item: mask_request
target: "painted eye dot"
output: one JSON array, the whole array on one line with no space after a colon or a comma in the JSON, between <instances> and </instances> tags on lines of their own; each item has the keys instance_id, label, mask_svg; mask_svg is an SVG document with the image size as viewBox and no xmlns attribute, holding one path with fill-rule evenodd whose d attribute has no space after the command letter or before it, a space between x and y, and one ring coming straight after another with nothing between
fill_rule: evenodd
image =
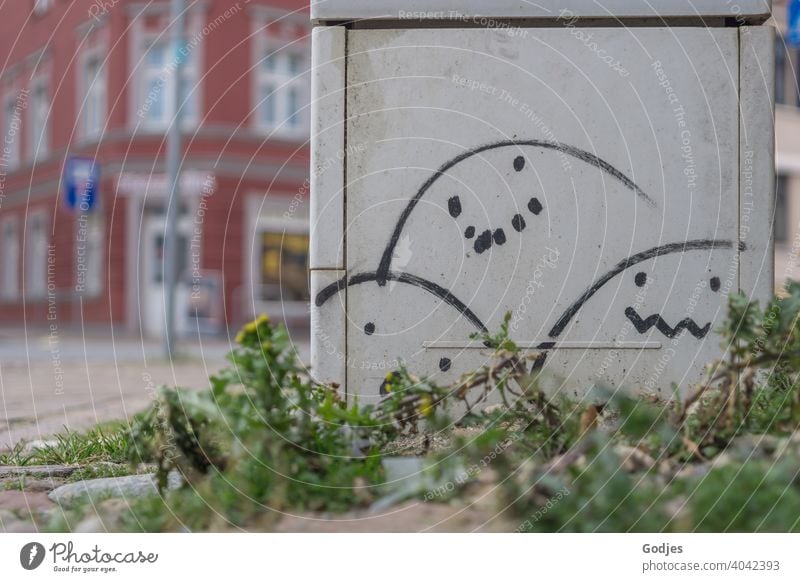
<instances>
[{"instance_id":1,"label":"painted eye dot","mask_svg":"<svg viewBox=\"0 0 800 582\"><path fill-rule=\"evenodd\" d=\"M484 230L476 239L474 245L474 249L476 253L480 254L484 252L490 248L492 244L492 232L489 230Z\"/></svg>"},{"instance_id":2,"label":"painted eye dot","mask_svg":"<svg viewBox=\"0 0 800 582\"><path fill-rule=\"evenodd\" d=\"M525 160L523 156L519 156L514 159L513 165L515 170L515 171L519 172L524 168L525 164Z\"/></svg>"},{"instance_id":3,"label":"painted eye dot","mask_svg":"<svg viewBox=\"0 0 800 582\"><path fill-rule=\"evenodd\" d=\"M719 277L712 277L710 280L710 287L712 291L717 292L720 288L720 281Z\"/></svg>"},{"instance_id":4,"label":"painted eye dot","mask_svg":"<svg viewBox=\"0 0 800 582\"><path fill-rule=\"evenodd\" d=\"M461 204L460 200L458 196L453 196L448 201L448 209L449 213L453 218L457 218L461 214L462 210Z\"/></svg>"},{"instance_id":5,"label":"painted eye dot","mask_svg":"<svg viewBox=\"0 0 800 582\"><path fill-rule=\"evenodd\" d=\"M440 371L445 372L446 372L450 369L451 365L451 360L448 358L441 358L439 362L439 367Z\"/></svg>"},{"instance_id":6,"label":"painted eye dot","mask_svg":"<svg viewBox=\"0 0 800 582\"><path fill-rule=\"evenodd\" d=\"M515 231L520 232L526 227L526 223L523 216L520 214L516 214L512 219L511 223Z\"/></svg>"},{"instance_id":7,"label":"painted eye dot","mask_svg":"<svg viewBox=\"0 0 800 582\"><path fill-rule=\"evenodd\" d=\"M467 227L464 233L465 238L470 239L474 238L475 232L475 228L474 226L470 226L468 227Z\"/></svg>"},{"instance_id":8,"label":"painted eye dot","mask_svg":"<svg viewBox=\"0 0 800 582\"><path fill-rule=\"evenodd\" d=\"M493 238L495 244L499 245L503 245L506 241L506 236L503 229L499 228L494 231Z\"/></svg>"},{"instance_id":9,"label":"painted eye dot","mask_svg":"<svg viewBox=\"0 0 800 582\"><path fill-rule=\"evenodd\" d=\"M533 197L528 203L528 207L529 211L535 215L539 215L543 208L541 202L537 198Z\"/></svg>"},{"instance_id":10,"label":"painted eye dot","mask_svg":"<svg viewBox=\"0 0 800 582\"><path fill-rule=\"evenodd\" d=\"M369 336L373 334L375 330L375 326L373 322L369 322L364 326L364 330L365 334Z\"/></svg>"},{"instance_id":11,"label":"painted eye dot","mask_svg":"<svg viewBox=\"0 0 800 582\"><path fill-rule=\"evenodd\" d=\"M635 275L635 279L634 279L636 286L641 287L642 287L646 284L647 280L647 276L644 272L640 272Z\"/></svg>"}]
</instances>

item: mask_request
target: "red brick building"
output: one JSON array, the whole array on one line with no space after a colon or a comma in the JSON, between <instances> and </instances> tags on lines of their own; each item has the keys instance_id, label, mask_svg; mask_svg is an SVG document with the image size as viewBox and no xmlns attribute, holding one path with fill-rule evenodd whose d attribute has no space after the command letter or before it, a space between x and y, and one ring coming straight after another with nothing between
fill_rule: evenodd
<instances>
[{"instance_id":1,"label":"red brick building","mask_svg":"<svg viewBox=\"0 0 800 582\"><path fill-rule=\"evenodd\" d=\"M179 328L201 326L221 331L262 310L292 318L305 316L307 294L306 266L308 243L307 192L308 161L310 28L305 3L291 0L186 0L185 45L176 58L169 41L169 2L116 0L18 0L0 18L0 99L3 139L0 149L0 324L13 325L106 327L158 337L163 320L163 249L167 179L165 174L166 130L174 116L167 96L177 58L183 62L180 87L183 153L181 182ZM97 202L92 209L69 208L64 195L64 165L75 156L95 160L100 172Z\"/></svg>"}]
</instances>

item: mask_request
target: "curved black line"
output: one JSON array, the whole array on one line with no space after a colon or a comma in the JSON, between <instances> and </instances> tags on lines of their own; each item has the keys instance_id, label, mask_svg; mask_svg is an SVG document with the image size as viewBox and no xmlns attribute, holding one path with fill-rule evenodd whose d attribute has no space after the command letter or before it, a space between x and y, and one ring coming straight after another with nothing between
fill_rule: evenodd
<instances>
[{"instance_id":1,"label":"curved black line","mask_svg":"<svg viewBox=\"0 0 800 582\"><path fill-rule=\"evenodd\" d=\"M646 333L654 326L663 334L669 338L673 338L677 335L684 329L688 330L695 338L700 339L704 338L710 329L711 322L700 328L695 321L688 317L679 322L675 327L670 327L660 315L654 314L643 320L633 307L629 307L625 309L625 314L639 333Z\"/></svg>"},{"instance_id":2,"label":"curved black line","mask_svg":"<svg viewBox=\"0 0 800 582\"><path fill-rule=\"evenodd\" d=\"M445 163L428 178L405 208L398 221L382 256L377 272L377 281L380 286L384 286L388 278L393 253L405 224L418 202L430 187L448 170L459 163L473 156L489 150L505 147L531 146L555 150L571 156L608 173L633 191L649 205L655 208L655 202L636 184L624 174L608 163L590 152L571 146L552 141L536 140L506 140L477 147L461 154Z\"/></svg>"},{"instance_id":3,"label":"curved black line","mask_svg":"<svg viewBox=\"0 0 800 582\"><path fill-rule=\"evenodd\" d=\"M568 307L547 335L551 337L557 337L564 329L584 304L601 288L613 278L630 267L639 263L656 257L673 253L697 250L709 250L717 248L733 248L734 244L732 241L706 239L708 240L696 240L669 244L652 248L634 255L622 261L609 271L598 279L572 304ZM738 249L742 251L747 247L741 241L738 245Z\"/></svg>"},{"instance_id":4,"label":"curved black line","mask_svg":"<svg viewBox=\"0 0 800 582\"><path fill-rule=\"evenodd\" d=\"M408 273L401 273L387 272L386 279L418 287L434 295L461 313L476 327L486 334L488 330L481 320L461 301L449 291L435 283ZM348 280L347 276L323 288L317 295L315 299L316 306L321 306L330 298L345 288L351 286L374 281L378 281L378 272L363 272L355 275Z\"/></svg>"}]
</instances>

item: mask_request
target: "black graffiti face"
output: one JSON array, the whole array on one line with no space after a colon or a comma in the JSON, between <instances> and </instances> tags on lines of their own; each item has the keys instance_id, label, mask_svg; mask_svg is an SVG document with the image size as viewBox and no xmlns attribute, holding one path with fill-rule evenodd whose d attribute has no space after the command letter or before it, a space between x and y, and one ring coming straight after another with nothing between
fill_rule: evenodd
<instances>
[{"instance_id":1,"label":"black graffiti face","mask_svg":"<svg viewBox=\"0 0 800 582\"><path fill-rule=\"evenodd\" d=\"M646 333L654 327L665 336L669 338L675 338L685 330L698 339L704 338L711 328L711 322L701 326L689 316L672 326L659 314L652 314L644 319L631 305L625 309L626 316L640 334ZM642 287L647 286L648 277L645 272L637 272L634 278L635 286ZM714 275L709 281L709 288L714 292L718 292L720 288L720 279Z\"/></svg>"},{"instance_id":2,"label":"black graffiti face","mask_svg":"<svg viewBox=\"0 0 800 582\"><path fill-rule=\"evenodd\" d=\"M506 228L510 226L515 232L522 233L528 225L525 216L519 212L510 217L507 225L491 227L482 230L473 225L468 225L464 230L464 238L472 241L473 248L476 254L481 254L490 249L493 245L502 246L507 242ZM463 211L461 197L457 195L448 198L448 212L454 220L460 217ZM529 213L535 217L540 215L544 208L540 200L534 196L529 199L526 205ZM514 171L520 172L525 169L526 161L523 156L517 156L513 162Z\"/></svg>"},{"instance_id":3,"label":"black graffiti face","mask_svg":"<svg viewBox=\"0 0 800 582\"><path fill-rule=\"evenodd\" d=\"M561 143L537 140L493 142L468 150L445 162L426 179L411 197L393 227L386 231L386 244L374 268L350 273L317 292L314 303L319 307L345 289L362 289L369 295L387 287L404 288L424 293L405 301L414 308L400 314L400 318L414 312L423 312L418 299L425 296L457 314L474 329L486 334L484 305L472 303L470 296L456 296L457 290L439 279L435 271L414 272L417 265L397 260L393 266L397 246L410 218L422 199L446 209L445 223L452 219L459 226L458 231L478 255L534 232L538 219L549 216L553 210L543 204L544 196L533 190L534 179L526 174L526 169L532 172L531 158L519 155L521 146L563 154L602 171L606 176L622 186L631 203L641 203L654 209L657 205L642 189L623 173L592 153ZM647 275L634 266L661 256L721 250L737 251L736 241L713 239L690 239L661 244L619 259L610 269L595 279L583 290L574 290L576 295L560 314L547 332L548 338L536 347L542 354L533 366L541 367L549 350L560 349L565 333L587 303L602 289L617 277L630 276L644 284ZM511 208L495 207L489 220L478 218L464 193L476 189L469 184L473 168L459 166L470 159L481 159L483 154L499 151L501 164L511 164L502 175L517 175L521 178L513 187L516 202ZM710 329L710 324L700 325L688 317L671 326L660 313L642 317L632 306L624 313L642 334L654 327L667 337L676 337L685 330L695 337L704 337ZM363 314L364 319L358 323L364 334L379 343L380 337L399 333L376 311ZM409 337L407 346L420 346L434 334L449 332L449 322L426 326L425 337ZM455 373L457 363L439 353L434 358L441 373ZM719 291L719 279L713 276L707 286L713 291ZM386 382L379 389L382 395L386 394ZM523 278L528 275L520 271L512 274ZM739 243L738 251L746 250L744 243ZM440 256L433 252L430 257L436 259ZM421 219L416 224L429 225ZM362 344L371 347L371 341Z\"/></svg>"},{"instance_id":4,"label":"black graffiti face","mask_svg":"<svg viewBox=\"0 0 800 582\"><path fill-rule=\"evenodd\" d=\"M627 176L609 163L590 152L560 142L537 140L509 140L482 145L466 151L445 162L426 179L409 200L390 233L375 273L378 286L386 285L393 270L392 263L399 240L409 220L422 199L429 200L432 193L438 206L444 207L449 215L459 226L459 231L477 256L512 241L536 226L537 218L542 219L549 213L542 194L537 188L536 172L530 169L532 156L537 152L553 152L599 170L609 179L622 186L623 190L631 195L631 202L637 200L654 209L656 204L644 191ZM520 176L511 189L516 202L506 209L495 207L500 213L487 220L477 217L461 190L471 191L474 186L471 175L479 176L485 167L467 165L479 162L488 162L490 167L501 174L506 175L500 168L506 164L510 174ZM478 198L486 201L492 192L476 192ZM542 222L542 227L546 229L548 223ZM483 181L484 188L490 183ZM501 166L496 166L495 161L500 162Z\"/></svg>"}]
</instances>

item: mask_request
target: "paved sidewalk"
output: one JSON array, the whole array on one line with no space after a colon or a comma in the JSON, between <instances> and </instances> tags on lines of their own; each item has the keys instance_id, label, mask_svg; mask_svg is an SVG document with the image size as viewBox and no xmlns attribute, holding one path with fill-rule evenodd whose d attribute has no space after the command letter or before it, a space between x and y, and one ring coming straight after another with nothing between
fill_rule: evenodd
<instances>
[{"instance_id":1,"label":"paved sidewalk","mask_svg":"<svg viewBox=\"0 0 800 582\"><path fill-rule=\"evenodd\" d=\"M57 341L52 341L44 331L28 332L26 341L24 330L2 330L0 337L0 450L7 448L21 439L27 440L44 438L64 429L81 430L103 421L125 419L148 407L159 384L176 385L199 389L208 388L208 377L225 365L224 355L232 348L225 338L183 340L178 347L180 356L171 362L164 358L160 343L139 338L92 335L87 336L60 334ZM308 361L308 339L302 338L296 343L302 361Z\"/></svg>"}]
</instances>

